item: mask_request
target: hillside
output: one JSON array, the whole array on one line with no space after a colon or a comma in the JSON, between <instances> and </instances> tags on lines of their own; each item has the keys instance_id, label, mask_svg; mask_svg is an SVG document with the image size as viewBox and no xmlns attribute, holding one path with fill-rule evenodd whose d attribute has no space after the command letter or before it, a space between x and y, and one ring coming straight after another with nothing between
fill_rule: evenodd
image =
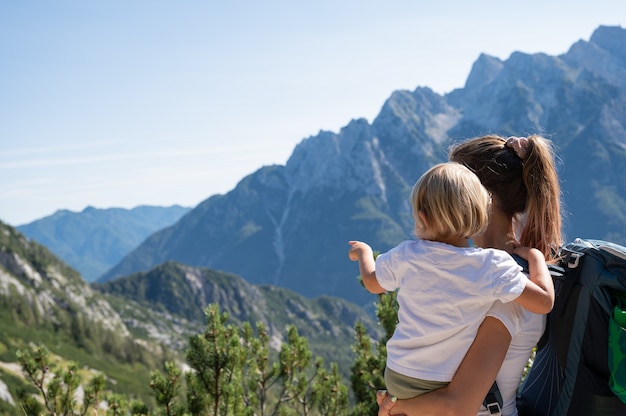
<instances>
[{"instance_id":1,"label":"hillside","mask_svg":"<svg viewBox=\"0 0 626 416\"><path fill-rule=\"evenodd\" d=\"M87 373L104 372L107 377L107 389L142 398L147 404L152 400L149 386L149 371L160 367L165 357L172 357L169 351L163 351L157 343L141 341L133 337L119 315L102 295L92 290L83 280L79 274L57 258L44 247L29 240L14 228L0 222L0 378L7 387L0 399L0 414L16 414L15 405L19 390L28 387L17 361L16 351L28 349L32 345L45 345L59 362L74 362Z\"/></svg>"}]
</instances>

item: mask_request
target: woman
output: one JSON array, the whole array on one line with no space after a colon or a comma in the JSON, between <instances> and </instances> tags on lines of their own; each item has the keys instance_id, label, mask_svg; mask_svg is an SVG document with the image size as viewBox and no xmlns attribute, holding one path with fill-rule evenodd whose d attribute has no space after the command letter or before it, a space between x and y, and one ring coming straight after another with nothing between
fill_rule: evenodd
<instances>
[{"instance_id":1,"label":"woman","mask_svg":"<svg viewBox=\"0 0 626 416\"><path fill-rule=\"evenodd\" d=\"M539 136L506 139L495 135L490 135L472 139L462 143L451 150L449 159L465 165L475 172L483 184L492 195L493 202L489 225L486 232L474 238L474 242L481 247L497 248L510 252L517 246L534 247L540 250L548 261L553 260L554 250L562 244L560 204L560 188L552 148L549 141ZM448 386L415 398L395 401L384 393L377 396L380 406L379 415L477 415L482 403L494 380L498 382L504 403L502 411L503 416L517 415L515 397L524 367L532 350L545 328L545 316L530 313L512 303L502 304L497 303L485 319L478 332L475 340Z\"/></svg>"}]
</instances>

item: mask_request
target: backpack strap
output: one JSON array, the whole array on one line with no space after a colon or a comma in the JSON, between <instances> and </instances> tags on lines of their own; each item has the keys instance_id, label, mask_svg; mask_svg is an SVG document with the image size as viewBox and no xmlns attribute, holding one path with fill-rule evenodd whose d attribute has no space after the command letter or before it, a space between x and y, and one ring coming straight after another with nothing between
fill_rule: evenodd
<instances>
[{"instance_id":1,"label":"backpack strap","mask_svg":"<svg viewBox=\"0 0 626 416\"><path fill-rule=\"evenodd\" d=\"M483 406L487 408L491 415L500 416L503 405L503 400L496 381L494 382L486 396L485 400L483 402ZM553 280L556 282L563 279L564 270L562 267L551 264L548 264L548 269ZM529 273L529 268L527 260L524 259L518 255L514 254L512 256L516 262L520 265L525 273ZM547 331L543 334L541 342L546 336Z\"/></svg>"},{"instance_id":2,"label":"backpack strap","mask_svg":"<svg viewBox=\"0 0 626 416\"><path fill-rule=\"evenodd\" d=\"M586 327L591 298L591 293L587 287L581 286L575 314L574 321L577 325L573 325L570 340L568 351L567 362L564 370L565 374L562 390L556 407L555 414L566 414L569 407L577 376L581 354L581 347Z\"/></svg>"},{"instance_id":3,"label":"backpack strap","mask_svg":"<svg viewBox=\"0 0 626 416\"><path fill-rule=\"evenodd\" d=\"M483 404L492 416L501 416L502 412L503 400L500 391L495 380L486 396L485 401L484 399Z\"/></svg>"},{"instance_id":4,"label":"backpack strap","mask_svg":"<svg viewBox=\"0 0 626 416\"><path fill-rule=\"evenodd\" d=\"M554 412L555 415L563 415L567 414L572 397L577 377L581 355L581 347L587 324L592 294L590 288L596 287L600 275L589 271L587 274L578 276L577 283L580 283L580 289L576 303L575 314L572 321L577 325L572 325L569 344L567 350L567 356L564 370L564 377L561 392L558 398ZM561 251L564 267L571 269L579 269L579 263L582 256L587 255L584 252L564 247Z\"/></svg>"},{"instance_id":5,"label":"backpack strap","mask_svg":"<svg viewBox=\"0 0 626 416\"><path fill-rule=\"evenodd\" d=\"M483 402L483 406L488 410L491 415L496 416L501 416L502 409L503 405L503 400L498 386L496 381L494 381ZM528 262L520 256L516 255L512 255L514 259L522 268L524 272L528 273Z\"/></svg>"}]
</instances>

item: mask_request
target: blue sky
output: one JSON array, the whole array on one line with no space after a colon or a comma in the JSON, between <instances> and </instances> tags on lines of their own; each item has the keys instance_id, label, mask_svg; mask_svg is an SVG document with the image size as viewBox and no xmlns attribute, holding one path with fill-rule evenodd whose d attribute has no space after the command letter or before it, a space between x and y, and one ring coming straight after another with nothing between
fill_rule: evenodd
<instances>
[{"instance_id":1,"label":"blue sky","mask_svg":"<svg viewBox=\"0 0 626 416\"><path fill-rule=\"evenodd\" d=\"M159 0L55 1L0 1L0 220L16 226L50 215L60 208L79 212L87 206L132 208L138 205L195 205L214 194L228 192L241 179L264 165L285 163L297 142L322 130L337 131L355 117L372 121L392 91L426 86L442 94L463 86L473 63L482 52L506 60L512 52L562 54L579 39L587 40L599 25L626 25L626 2L621 0L573 1L438 1L285 1L163 1Z\"/></svg>"}]
</instances>

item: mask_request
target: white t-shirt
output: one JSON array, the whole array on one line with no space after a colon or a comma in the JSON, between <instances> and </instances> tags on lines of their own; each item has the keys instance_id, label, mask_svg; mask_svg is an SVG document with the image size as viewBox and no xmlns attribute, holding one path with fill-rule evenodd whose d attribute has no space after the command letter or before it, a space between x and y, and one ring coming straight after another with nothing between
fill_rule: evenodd
<instances>
[{"instance_id":1,"label":"white t-shirt","mask_svg":"<svg viewBox=\"0 0 626 416\"><path fill-rule=\"evenodd\" d=\"M523 370L534 348L544 332L546 324L546 315L532 313L514 302L506 303L496 302L487 314L500 320L510 332L512 339L504 361L496 379L503 401L502 416L517 416L516 398ZM489 415L489 412L482 408L478 415Z\"/></svg>"},{"instance_id":2,"label":"white t-shirt","mask_svg":"<svg viewBox=\"0 0 626 416\"><path fill-rule=\"evenodd\" d=\"M522 269L509 254L501 250L470 247L463 248L437 242L422 240L404 242L386 253L379 255L376 261L376 274L379 285L388 291L399 289L397 298L399 303L398 324L393 335L387 344L387 366L398 373L418 379L447 382L451 380L476 335L478 327L495 301L510 302L517 298L523 291L528 280Z\"/></svg>"}]
</instances>

